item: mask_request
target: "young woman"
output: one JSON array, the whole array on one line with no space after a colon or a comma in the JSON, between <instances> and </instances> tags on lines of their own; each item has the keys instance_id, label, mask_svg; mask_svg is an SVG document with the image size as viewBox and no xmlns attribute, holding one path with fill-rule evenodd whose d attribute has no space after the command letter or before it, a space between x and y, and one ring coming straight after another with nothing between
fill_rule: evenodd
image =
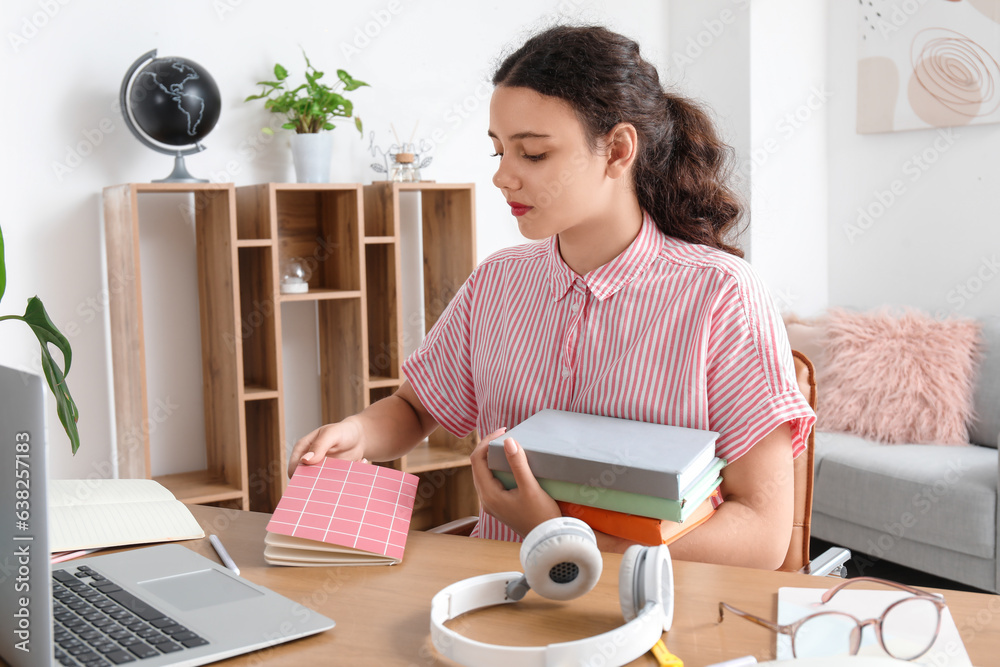
<instances>
[{"instance_id":1,"label":"young woman","mask_svg":"<svg viewBox=\"0 0 1000 667\"><path fill-rule=\"evenodd\" d=\"M663 91L655 68L641 58L636 42L599 27L556 27L535 36L503 62L495 75L488 134L499 162L493 181L504 195L522 234L534 243L498 251L477 267L404 368L407 381L394 395L341 422L319 428L296 443L288 468L330 456L387 461L401 456L439 426L460 437L475 428L484 436L470 459L483 510L474 536L517 541L542 521L561 515L557 503L538 486L517 443L509 437L504 444L518 487L507 492L486 465L486 444L544 407L718 431L717 455L728 460L721 489L725 500L712 519L671 545L673 557L775 569L787 552L792 520L792 458L801 452L815 416L798 390L784 327L764 286L726 237L742 215L738 200L725 183L728 151L705 114L690 101ZM601 549L624 551L627 541L599 533Z\"/></svg>"}]
</instances>

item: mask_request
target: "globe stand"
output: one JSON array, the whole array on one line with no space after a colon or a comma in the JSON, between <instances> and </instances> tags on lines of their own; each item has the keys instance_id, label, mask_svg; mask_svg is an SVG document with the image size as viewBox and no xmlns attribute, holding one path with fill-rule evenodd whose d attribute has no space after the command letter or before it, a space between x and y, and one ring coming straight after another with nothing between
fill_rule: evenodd
<instances>
[{"instance_id":1,"label":"globe stand","mask_svg":"<svg viewBox=\"0 0 1000 667\"><path fill-rule=\"evenodd\" d=\"M184 147L173 146L167 147L156 143L141 131L133 118L129 99L134 78L139 69L156 58L158 50L154 49L140 56L131 66L124 77L120 90L119 100L123 115L123 120L130 131L142 144L155 151L168 155L174 155L174 165L173 170L165 179L153 179L153 183L168 183L172 182L189 183L208 183L208 179L195 178L187 169L184 158L189 155L196 154L206 149L200 142L195 142L194 146Z\"/></svg>"},{"instance_id":2,"label":"globe stand","mask_svg":"<svg viewBox=\"0 0 1000 667\"><path fill-rule=\"evenodd\" d=\"M181 151L177 151L175 155L174 167L172 172L164 179L155 179L151 182L158 183L181 182L186 183L201 183L208 182L208 179L204 179L196 178L189 173L185 165L184 155Z\"/></svg>"}]
</instances>

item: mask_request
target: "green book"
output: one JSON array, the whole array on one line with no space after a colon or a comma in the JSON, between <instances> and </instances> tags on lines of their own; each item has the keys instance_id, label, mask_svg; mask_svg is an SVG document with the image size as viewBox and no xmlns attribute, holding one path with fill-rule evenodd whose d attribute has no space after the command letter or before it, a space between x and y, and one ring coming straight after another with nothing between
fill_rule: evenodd
<instances>
[{"instance_id":1,"label":"green book","mask_svg":"<svg viewBox=\"0 0 1000 667\"><path fill-rule=\"evenodd\" d=\"M538 483L553 499L646 517L682 522L721 484L722 478L718 473L725 466L725 460L719 459L690 490L684 499L678 500L667 499L615 489L542 478L537 478ZM516 488L516 484L512 473L493 470L494 476L501 481L506 489Z\"/></svg>"}]
</instances>

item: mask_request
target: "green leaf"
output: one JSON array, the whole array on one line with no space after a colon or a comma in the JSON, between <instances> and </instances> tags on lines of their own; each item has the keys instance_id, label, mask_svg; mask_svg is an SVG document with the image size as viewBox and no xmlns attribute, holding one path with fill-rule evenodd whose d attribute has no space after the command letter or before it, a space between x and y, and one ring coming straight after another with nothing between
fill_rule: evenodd
<instances>
[{"instance_id":1,"label":"green leaf","mask_svg":"<svg viewBox=\"0 0 1000 667\"><path fill-rule=\"evenodd\" d=\"M274 70L275 78L279 81L283 81L288 77L288 73L286 69L282 66L280 64L276 64Z\"/></svg>"},{"instance_id":2,"label":"green leaf","mask_svg":"<svg viewBox=\"0 0 1000 667\"><path fill-rule=\"evenodd\" d=\"M335 129L335 127L332 123L326 122L323 126L324 131L325 130L331 130Z\"/></svg>"},{"instance_id":3,"label":"green leaf","mask_svg":"<svg viewBox=\"0 0 1000 667\"><path fill-rule=\"evenodd\" d=\"M5 291L6 281L5 259L4 252L4 246L2 230L0 228L0 299L1 301Z\"/></svg>"},{"instance_id":4,"label":"green leaf","mask_svg":"<svg viewBox=\"0 0 1000 667\"><path fill-rule=\"evenodd\" d=\"M288 122L280 126L284 129L296 129L296 124L293 122Z\"/></svg>"},{"instance_id":5,"label":"green leaf","mask_svg":"<svg viewBox=\"0 0 1000 667\"><path fill-rule=\"evenodd\" d=\"M261 129L262 133L273 136L274 134L273 130L269 127L265 127Z\"/></svg>"},{"instance_id":6,"label":"green leaf","mask_svg":"<svg viewBox=\"0 0 1000 667\"><path fill-rule=\"evenodd\" d=\"M69 341L59 330L49 317L41 301L36 297L30 298L23 319L33 330L41 342L54 344L62 352L64 359L65 373L69 372L72 359L72 353Z\"/></svg>"},{"instance_id":7,"label":"green leaf","mask_svg":"<svg viewBox=\"0 0 1000 667\"><path fill-rule=\"evenodd\" d=\"M344 70L337 70L338 77L344 84L346 91L351 91L363 86L370 86L367 83L354 79Z\"/></svg>"},{"instance_id":8,"label":"green leaf","mask_svg":"<svg viewBox=\"0 0 1000 667\"><path fill-rule=\"evenodd\" d=\"M57 402L57 414L70 440L73 454L79 449L80 442L77 424L79 412L66 383L65 378L71 367L72 353L69 341L59 330L49 317L41 301L36 297L32 297L29 301L22 320L26 322L35 334L41 345L41 361L46 380ZM64 368L60 368L53 358L48 348L50 344L54 345L62 352Z\"/></svg>"},{"instance_id":9,"label":"green leaf","mask_svg":"<svg viewBox=\"0 0 1000 667\"><path fill-rule=\"evenodd\" d=\"M363 135L362 122L361 118L356 116L354 120L355 120L355 125L359 132Z\"/></svg>"}]
</instances>

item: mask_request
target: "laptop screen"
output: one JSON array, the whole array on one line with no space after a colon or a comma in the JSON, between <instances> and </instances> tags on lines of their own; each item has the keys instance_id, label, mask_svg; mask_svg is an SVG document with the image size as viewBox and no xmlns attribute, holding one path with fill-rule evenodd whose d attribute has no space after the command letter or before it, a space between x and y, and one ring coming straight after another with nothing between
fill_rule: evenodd
<instances>
[{"instance_id":1,"label":"laptop screen","mask_svg":"<svg viewBox=\"0 0 1000 667\"><path fill-rule=\"evenodd\" d=\"M31 667L52 664L51 574L46 511L47 475L44 409L45 393L42 379L35 375L0 366L0 478L0 592L0 655L13 667Z\"/></svg>"}]
</instances>

